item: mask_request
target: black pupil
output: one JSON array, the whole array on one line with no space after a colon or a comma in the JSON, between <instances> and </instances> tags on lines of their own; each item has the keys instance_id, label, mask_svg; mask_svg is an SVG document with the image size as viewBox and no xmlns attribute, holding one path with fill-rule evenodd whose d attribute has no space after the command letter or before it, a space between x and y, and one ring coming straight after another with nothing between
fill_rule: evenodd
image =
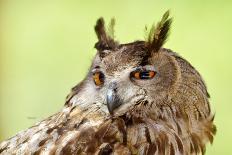
<instances>
[{"instance_id":1,"label":"black pupil","mask_svg":"<svg viewBox=\"0 0 232 155\"><path fill-rule=\"evenodd\" d=\"M99 75L99 79L102 83L104 80L104 74L100 72Z\"/></svg>"},{"instance_id":2,"label":"black pupil","mask_svg":"<svg viewBox=\"0 0 232 155\"><path fill-rule=\"evenodd\" d=\"M144 71L140 72L140 79L150 79L150 76L149 71Z\"/></svg>"}]
</instances>

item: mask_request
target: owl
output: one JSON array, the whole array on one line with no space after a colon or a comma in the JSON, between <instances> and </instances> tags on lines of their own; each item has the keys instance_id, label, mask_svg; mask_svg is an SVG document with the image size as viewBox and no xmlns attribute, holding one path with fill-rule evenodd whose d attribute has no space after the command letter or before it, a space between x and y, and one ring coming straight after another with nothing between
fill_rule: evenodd
<instances>
[{"instance_id":1,"label":"owl","mask_svg":"<svg viewBox=\"0 0 232 155\"><path fill-rule=\"evenodd\" d=\"M147 36L144 40L140 40L129 43L122 44L114 39L114 28L115 21L111 20L110 24L106 28L103 18L98 19L95 28L98 41L95 45L96 53L88 73L82 82L75 86L67 97L64 107L60 111L31 127L25 130L20 132L15 136L0 143L0 154L14 154L19 155L23 154L66 155L72 154L89 155L130 155L134 154L143 155L187 155L204 154L208 142L212 143L216 132L216 128L213 122L215 116L211 111L209 101L209 95L205 84L199 72L186 60L176 53L169 49L163 47L168 35L172 19L167 11L156 25L153 25L151 29L147 31Z\"/></svg>"}]
</instances>

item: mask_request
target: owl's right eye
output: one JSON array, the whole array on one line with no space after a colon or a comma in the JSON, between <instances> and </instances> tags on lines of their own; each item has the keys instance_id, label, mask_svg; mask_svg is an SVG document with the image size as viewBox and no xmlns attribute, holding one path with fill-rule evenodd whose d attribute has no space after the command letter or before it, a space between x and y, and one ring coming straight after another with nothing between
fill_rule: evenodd
<instances>
[{"instance_id":1,"label":"owl's right eye","mask_svg":"<svg viewBox=\"0 0 232 155\"><path fill-rule=\"evenodd\" d=\"M104 83L104 79L105 77L103 73L99 71L95 71L97 72L94 72L92 76L93 78L93 80L96 86L100 86Z\"/></svg>"},{"instance_id":2,"label":"owl's right eye","mask_svg":"<svg viewBox=\"0 0 232 155\"><path fill-rule=\"evenodd\" d=\"M156 74L156 72L152 70L141 69L137 69L139 70L136 70L132 72L131 72L130 76L134 78L134 79L141 80L146 80L154 78Z\"/></svg>"}]
</instances>

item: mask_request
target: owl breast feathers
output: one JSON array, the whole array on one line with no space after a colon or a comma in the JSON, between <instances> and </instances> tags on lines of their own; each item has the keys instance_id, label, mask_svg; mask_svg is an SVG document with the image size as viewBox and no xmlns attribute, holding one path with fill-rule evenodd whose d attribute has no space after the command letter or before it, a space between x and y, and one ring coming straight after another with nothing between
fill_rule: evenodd
<instances>
[{"instance_id":1,"label":"owl breast feathers","mask_svg":"<svg viewBox=\"0 0 232 155\"><path fill-rule=\"evenodd\" d=\"M216 127L213 123L214 116L211 111L208 99L209 97L205 84L197 70L188 62L176 53L168 49L162 47L166 40L172 20L169 16L168 10L163 16L160 22L153 26L144 41L137 41L125 44L121 44L114 40L113 27L115 22L112 19L106 32L104 21L101 17L97 22L95 28L98 40L95 46L97 53L93 60L91 67L85 79L72 89L71 93L67 97L66 102L61 111L40 122L28 129L5 141L0 144L0 154L78 154L85 155L96 154L105 155L109 154L118 155L129 155L133 154L148 155L172 155L176 154L180 155L204 154L207 142L212 143L216 131Z\"/></svg>"}]
</instances>

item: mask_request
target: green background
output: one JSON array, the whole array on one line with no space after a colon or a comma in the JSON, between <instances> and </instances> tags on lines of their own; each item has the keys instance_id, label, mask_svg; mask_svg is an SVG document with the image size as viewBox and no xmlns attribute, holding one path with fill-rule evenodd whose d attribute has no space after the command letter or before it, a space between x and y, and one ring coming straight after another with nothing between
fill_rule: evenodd
<instances>
[{"instance_id":1,"label":"green background","mask_svg":"<svg viewBox=\"0 0 232 155\"><path fill-rule=\"evenodd\" d=\"M232 138L232 123L231 119L232 113L231 93L232 81L232 44L231 40L232 32L232 1L196 0L189 1L181 0L171 1L151 0L147 1L137 0L95 0L55 0L1 0L0 3L0 141L16 134L17 132L30 126L36 122L54 113L60 109L64 103L65 96L69 93L70 88L79 82L85 75L95 53L94 45L96 38L93 28L98 17L103 16L108 22L112 16L116 18L116 38L122 42L128 42L144 38L144 27L158 21L166 10L169 8L174 19L170 37L165 47L170 48L177 52L192 63L200 72L206 81L211 97L212 110L216 113L215 121L218 131L212 147L209 144L206 155L227 155L232 154L231 140Z\"/></svg>"}]
</instances>

